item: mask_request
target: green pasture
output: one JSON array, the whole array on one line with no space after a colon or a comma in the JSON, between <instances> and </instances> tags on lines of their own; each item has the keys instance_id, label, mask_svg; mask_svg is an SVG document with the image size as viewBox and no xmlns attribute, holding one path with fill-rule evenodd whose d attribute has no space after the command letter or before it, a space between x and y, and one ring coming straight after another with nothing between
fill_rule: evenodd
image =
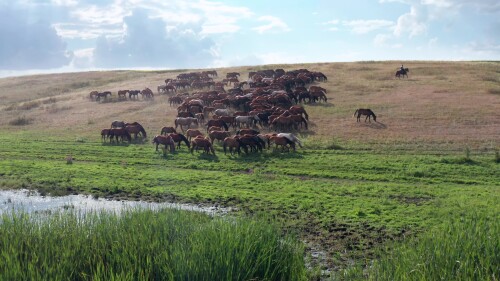
<instances>
[{"instance_id":1,"label":"green pasture","mask_svg":"<svg viewBox=\"0 0 500 281\"><path fill-rule=\"evenodd\" d=\"M374 257L376 249L388 241L418 234L453 218L473 211L487 216L500 213L500 170L494 153L462 152L428 152L372 149L351 145L314 147L305 140L305 148L291 153L269 150L256 154L236 156L224 155L220 145L216 144L216 156L209 156L196 152L190 154L185 146L173 154L156 151L150 142L113 145L99 140L62 136L50 136L38 133L23 131L0 134L0 185L3 189L28 188L55 195L76 192L117 199L168 200L237 207L241 214L270 217L282 224L285 229L296 231L307 241L323 248L334 263L344 265L353 260L362 262Z\"/></svg>"}]
</instances>

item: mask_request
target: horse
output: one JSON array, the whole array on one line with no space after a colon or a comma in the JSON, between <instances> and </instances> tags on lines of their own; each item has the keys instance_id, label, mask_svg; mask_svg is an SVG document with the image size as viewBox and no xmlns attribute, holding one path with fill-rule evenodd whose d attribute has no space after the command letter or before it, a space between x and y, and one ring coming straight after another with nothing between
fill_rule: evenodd
<instances>
[{"instance_id":1,"label":"horse","mask_svg":"<svg viewBox=\"0 0 500 281\"><path fill-rule=\"evenodd\" d=\"M126 124L124 121L118 120L114 120L113 122L112 120L111 127L112 128L124 128Z\"/></svg>"},{"instance_id":2,"label":"horse","mask_svg":"<svg viewBox=\"0 0 500 281\"><path fill-rule=\"evenodd\" d=\"M291 112L289 113L296 114L303 114L306 120L308 120L308 115L304 108L300 106L291 106L288 110Z\"/></svg>"},{"instance_id":3,"label":"horse","mask_svg":"<svg viewBox=\"0 0 500 281\"><path fill-rule=\"evenodd\" d=\"M134 99L138 99L138 96L141 91L139 90L129 90L129 99L132 99L134 96Z\"/></svg>"},{"instance_id":4,"label":"horse","mask_svg":"<svg viewBox=\"0 0 500 281\"><path fill-rule=\"evenodd\" d=\"M258 151L262 152L262 148L265 147L265 142L257 136L249 135L238 136L240 143L244 150L247 155L248 153L248 146L250 147L250 151Z\"/></svg>"},{"instance_id":5,"label":"horse","mask_svg":"<svg viewBox=\"0 0 500 281\"><path fill-rule=\"evenodd\" d=\"M240 146L241 146L239 139L235 137L226 137L223 141L223 145L224 153L225 155L228 147L231 155L233 155L233 150L238 153L239 156L241 152Z\"/></svg>"},{"instance_id":6,"label":"horse","mask_svg":"<svg viewBox=\"0 0 500 281\"><path fill-rule=\"evenodd\" d=\"M118 98L121 99L126 99L126 96L128 92L128 90L119 90L117 94L118 94Z\"/></svg>"},{"instance_id":7,"label":"horse","mask_svg":"<svg viewBox=\"0 0 500 281\"><path fill-rule=\"evenodd\" d=\"M158 135L153 138L152 143L156 144L156 151L158 151L158 147L160 143L161 144L165 145L165 150L169 147L170 152L173 153L175 152L175 143L171 137L170 136Z\"/></svg>"},{"instance_id":8,"label":"horse","mask_svg":"<svg viewBox=\"0 0 500 281\"><path fill-rule=\"evenodd\" d=\"M256 123L262 121L255 115L253 116L236 116L235 119L235 124L240 128L242 123L245 124L246 124L247 128L254 127L256 126Z\"/></svg>"},{"instance_id":9,"label":"horse","mask_svg":"<svg viewBox=\"0 0 500 281\"><path fill-rule=\"evenodd\" d=\"M101 136L103 143L109 135L110 129L102 129L101 132Z\"/></svg>"},{"instance_id":10,"label":"horse","mask_svg":"<svg viewBox=\"0 0 500 281\"><path fill-rule=\"evenodd\" d=\"M186 132L186 137L187 135L189 142L194 137L200 136L204 136L202 132L197 129L188 129Z\"/></svg>"},{"instance_id":11,"label":"horse","mask_svg":"<svg viewBox=\"0 0 500 281\"><path fill-rule=\"evenodd\" d=\"M191 141L191 153L193 153L194 149L203 148L204 152L208 154L209 154L211 151L213 155L215 155L215 151L214 151L212 143L206 138L200 136L195 138Z\"/></svg>"},{"instance_id":12,"label":"horse","mask_svg":"<svg viewBox=\"0 0 500 281\"><path fill-rule=\"evenodd\" d=\"M232 115L229 109L216 109L214 112L215 115L220 116L230 116Z\"/></svg>"},{"instance_id":13,"label":"horse","mask_svg":"<svg viewBox=\"0 0 500 281\"><path fill-rule=\"evenodd\" d=\"M303 148L301 141L295 135L291 133L278 133L277 136L280 137L284 137L293 142L298 144L300 148Z\"/></svg>"},{"instance_id":14,"label":"horse","mask_svg":"<svg viewBox=\"0 0 500 281\"><path fill-rule=\"evenodd\" d=\"M184 130L183 126L187 126L188 128L189 129L192 123L196 124L197 127L198 125L198 121L196 118L192 117L177 117L175 120L175 128L177 129L178 126L180 126L182 131L184 131Z\"/></svg>"},{"instance_id":15,"label":"horse","mask_svg":"<svg viewBox=\"0 0 500 281\"><path fill-rule=\"evenodd\" d=\"M164 127L161 129L161 133L159 134L164 135L171 133L177 133L174 127Z\"/></svg>"},{"instance_id":16,"label":"horse","mask_svg":"<svg viewBox=\"0 0 500 281\"><path fill-rule=\"evenodd\" d=\"M260 134L260 132L256 130L252 129L242 129L237 131L236 130L236 135L246 135L244 134L252 135L256 135Z\"/></svg>"},{"instance_id":17,"label":"horse","mask_svg":"<svg viewBox=\"0 0 500 281\"><path fill-rule=\"evenodd\" d=\"M396 72L395 77L401 78L401 75L404 79L405 74L408 79L408 74L406 74L410 71L409 70L408 68L404 68L404 69L401 70L401 69Z\"/></svg>"},{"instance_id":18,"label":"horse","mask_svg":"<svg viewBox=\"0 0 500 281\"><path fill-rule=\"evenodd\" d=\"M96 101L98 101L102 98L107 99L108 94L110 96L112 96L112 93L110 91L106 91L104 92L98 92L96 96Z\"/></svg>"},{"instance_id":19,"label":"horse","mask_svg":"<svg viewBox=\"0 0 500 281\"><path fill-rule=\"evenodd\" d=\"M177 148L180 149L182 140L185 143L189 150L190 146L190 144L187 138L182 134L175 133L171 133L167 136L171 137L174 142L177 143Z\"/></svg>"},{"instance_id":20,"label":"horse","mask_svg":"<svg viewBox=\"0 0 500 281\"><path fill-rule=\"evenodd\" d=\"M141 125L136 122L132 123L126 123L125 128L129 134L133 134L136 136L134 137L136 140L139 133L141 134L143 138L147 138L147 135L145 130Z\"/></svg>"},{"instance_id":21,"label":"horse","mask_svg":"<svg viewBox=\"0 0 500 281\"><path fill-rule=\"evenodd\" d=\"M208 129L212 126L214 126L223 127L227 132L229 129L229 128L227 124L224 120L218 119L211 119L213 120L209 120L206 125L207 127L207 131L208 133Z\"/></svg>"},{"instance_id":22,"label":"horse","mask_svg":"<svg viewBox=\"0 0 500 281\"><path fill-rule=\"evenodd\" d=\"M283 136L271 136L269 140L276 145L276 149L279 147L277 146L281 146L283 152L284 151L286 147L289 152L289 148L288 145L295 151L296 151L295 144L296 143Z\"/></svg>"},{"instance_id":23,"label":"horse","mask_svg":"<svg viewBox=\"0 0 500 281\"><path fill-rule=\"evenodd\" d=\"M143 99L153 99L154 97L153 91L151 89L147 88L143 89L140 93L143 97Z\"/></svg>"},{"instance_id":24,"label":"horse","mask_svg":"<svg viewBox=\"0 0 500 281\"><path fill-rule=\"evenodd\" d=\"M91 91L89 95L89 97L91 100L95 100L99 92L97 91Z\"/></svg>"},{"instance_id":25,"label":"horse","mask_svg":"<svg viewBox=\"0 0 500 281\"><path fill-rule=\"evenodd\" d=\"M226 131L211 131L209 134L209 138L210 138L212 145L215 139L216 139L220 141L224 140L225 138L230 136L230 132Z\"/></svg>"},{"instance_id":26,"label":"horse","mask_svg":"<svg viewBox=\"0 0 500 281\"><path fill-rule=\"evenodd\" d=\"M376 123L376 116L372 110L370 109L365 109L359 108L361 109L357 109L354 114L355 116L357 113L357 122L360 122L360 119L361 115L365 115L365 123L367 119L371 122L371 115Z\"/></svg>"},{"instance_id":27,"label":"horse","mask_svg":"<svg viewBox=\"0 0 500 281\"><path fill-rule=\"evenodd\" d=\"M124 136L130 143L131 141L131 137L127 130L124 128L112 128L111 130L110 128L108 135L110 142L113 142L113 137L115 137L116 141L117 142L118 142L118 138L120 137L123 143Z\"/></svg>"}]
</instances>

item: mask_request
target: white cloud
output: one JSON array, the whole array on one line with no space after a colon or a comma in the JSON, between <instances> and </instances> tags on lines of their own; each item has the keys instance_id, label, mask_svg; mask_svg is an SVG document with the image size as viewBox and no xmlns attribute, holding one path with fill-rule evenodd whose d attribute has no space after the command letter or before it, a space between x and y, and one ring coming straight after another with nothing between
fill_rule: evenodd
<instances>
[{"instance_id":1,"label":"white cloud","mask_svg":"<svg viewBox=\"0 0 500 281\"><path fill-rule=\"evenodd\" d=\"M263 25L253 28L253 30L254 30L261 34L266 32L289 31L291 30L285 22L278 18L273 16L262 16L257 19L260 21L264 21L268 22L267 24Z\"/></svg>"},{"instance_id":2,"label":"white cloud","mask_svg":"<svg viewBox=\"0 0 500 281\"><path fill-rule=\"evenodd\" d=\"M412 6L409 13L404 14L399 17L396 25L394 29L394 33L396 36L400 36L408 32L410 38L419 35L424 34L427 30L427 22L421 12L414 6Z\"/></svg>"},{"instance_id":3,"label":"white cloud","mask_svg":"<svg viewBox=\"0 0 500 281\"><path fill-rule=\"evenodd\" d=\"M351 21L344 21L343 20L342 25L347 27L350 28L352 32L360 34L368 33L369 32L383 28L389 27L395 24L391 21L385 20L353 20Z\"/></svg>"}]
</instances>

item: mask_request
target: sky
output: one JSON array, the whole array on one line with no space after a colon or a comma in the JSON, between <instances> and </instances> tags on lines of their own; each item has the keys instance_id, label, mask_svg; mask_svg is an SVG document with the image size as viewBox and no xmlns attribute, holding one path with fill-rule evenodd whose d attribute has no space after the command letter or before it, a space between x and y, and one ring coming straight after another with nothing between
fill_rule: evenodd
<instances>
[{"instance_id":1,"label":"sky","mask_svg":"<svg viewBox=\"0 0 500 281\"><path fill-rule=\"evenodd\" d=\"M414 60L500 60L500 0L360 0L356 1L326 0L289 0L285 1L251 0L189 0L0 0L0 77L42 73L122 69L162 69L211 68L248 65L392 60L403 63Z\"/></svg>"}]
</instances>

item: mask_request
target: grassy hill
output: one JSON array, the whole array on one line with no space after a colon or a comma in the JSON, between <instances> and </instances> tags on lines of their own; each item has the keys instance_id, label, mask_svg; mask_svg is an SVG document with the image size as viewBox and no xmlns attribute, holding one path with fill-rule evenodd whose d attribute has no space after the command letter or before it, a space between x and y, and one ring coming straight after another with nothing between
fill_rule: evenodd
<instances>
[{"instance_id":1,"label":"grassy hill","mask_svg":"<svg viewBox=\"0 0 500 281\"><path fill-rule=\"evenodd\" d=\"M334 270L344 270L354 263L364 263L377 256L377 251L390 241L417 236L454 218L474 212L497 218L500 211L500 175L498 151L500 147L500 62L432 62L418 61L406 63L410 70L408 79L396 79L397 62L368 62L274 65L217 69L220 81L227 72L239 71L243 81L250 71L281 68L288 70L303 68L324 73L329 81L314 83L327 89L328 103L303 104L310 117L310 130L297 132L305 147L292 154L269 150L259 154L232 156L223 154L220 144L216 144L216 157L189 153L185 147L172 155L154 151L150 141L116 145L101 142L100 131L116 119L141 122L150 137L159 134L162 126L173 126L177 109L168 105L167 95L157 95L153 101L138 100L117 101L116 94L119 89L155 89L167 79L192 70L172 71L113 71L41 75L0 79L0 187L5 188L32 188L55 194L76 192L117 199L167 200L238 207L241 214L270 217L280 222L284 230L298 233L307 243L313 261ZM377 115L377 122L356 122L353 112L359 107L372 109ZM88 99L92 90L113 92L114 98L108 102L98 102ZM73 159L71 166L67 160L69 154Z\"/></svg>"}]
</instances>

